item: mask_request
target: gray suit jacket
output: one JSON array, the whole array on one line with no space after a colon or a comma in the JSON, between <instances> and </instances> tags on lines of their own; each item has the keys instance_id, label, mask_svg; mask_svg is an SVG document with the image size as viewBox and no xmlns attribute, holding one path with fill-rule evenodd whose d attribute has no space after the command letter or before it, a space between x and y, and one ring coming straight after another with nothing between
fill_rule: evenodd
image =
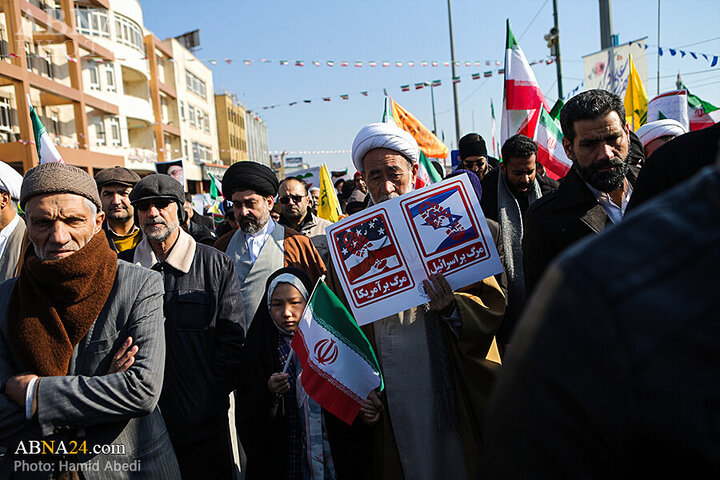
<instances>
[{"instance_id":1,"label":"gray suit jacket","mask_svg":"<svg viewBox=\"0 0 720 480\"><path fill-rule=\"evenodd\" d=\"M24 235L26 230L26 226L24 221L21 217L16 227L8 238L6 246L0 259L0 282L7 280L14 277L16 268L20 257Z\"/></svg>"},{"instance_id":2,"label":"gray suit jacket","mask_svg":"<svg viewBox=\"0 0 720 480\"><path fill-rule=\"evenodd\" d=\"M84 478L134 478L161 479L180 478L179 470L161 414L156 405L160 395L164 371L165 351L162 278L160 274L119 260L115 282L103 310L74 351L67 376L40 378L37 390L37 416L28 422L23 409L0 393L0 450L5 449L5 455L0 458L0 478L7 478L12 472L13 478L48 478L52 472L22 472L15 468L18 460L30 463L66 461L82 463L90 470L82 470ZM0 383L4 384L9 377L23 371L9 346L7 331L7 311L9 299L15 280L10 280L0 284ZM69 455L16 455L18 442L22 442L27 450L29 440L50 440L63 441L69 450L72 446L71 441L86 442L87 454ZM114 354L129 335L139 348L133 365L124 373L105 375ZM104 445L115 445L121 454L95 454L92 449ZM117 463L131 465L137 460L138 471L124 472L109 469ZM91 470L97 463L99 471Z\"/></svg>"}]
</instances>

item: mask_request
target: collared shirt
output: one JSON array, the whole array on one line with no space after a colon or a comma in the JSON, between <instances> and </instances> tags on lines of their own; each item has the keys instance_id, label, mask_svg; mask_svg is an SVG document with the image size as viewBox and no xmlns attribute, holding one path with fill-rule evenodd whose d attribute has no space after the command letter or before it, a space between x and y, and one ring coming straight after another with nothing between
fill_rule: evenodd
<instances>
[{"instance_id":1,"label":"collared shirt","mask_svg":"<svg viewBox=\"0 0 720 480\"><path fill-rule=\"evenodd\" d=\"M20 219L19 215L16 214L15 216L7 226L0 231L0 258L3 254L9 238L19 223Z\"/></svg>"},{"instance_id":2,"label":"collared shirt","mask_svg":"<svg viewBox=\"0 0 720 480\"><path fill-rule=\"evenodd\" d=\"M261 250L264 244L275 228L276 222L271 218L263 228L258 232L254 234L246 234L246 242L252 263L254 263L258 257Z\"/></svg>"},{"instance_id":3,"label":"collared shirt","mask_svg":"<svg viewBox=\"0 0 720 480\"><path fill-rule=\"evenodd\" d=\"M624 186L625 188L623 198L620 206L616 205L608 193L600 191L594 188L586 182L585 183L594 195L610 219L614 224L620 223L624 215L628 203L633 191L632 185L624 178Z\"/></svg>"}]
</instances>

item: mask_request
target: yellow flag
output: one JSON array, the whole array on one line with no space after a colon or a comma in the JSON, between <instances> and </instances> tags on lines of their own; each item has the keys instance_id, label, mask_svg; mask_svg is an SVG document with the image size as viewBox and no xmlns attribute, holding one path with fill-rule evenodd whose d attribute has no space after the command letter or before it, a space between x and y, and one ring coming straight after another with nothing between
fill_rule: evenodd
<instances>
[{"instance_id":1,"label":"yellow flag","mask_svg":"<svg viewBox=\"0 0 720 480\"><path fill-rule=\"evenodd\" d=\"M393 119L399 127L408 132L414 137L423 153L428 157L441 158L446 158L449 152L448 148L428 129L415 117L409 112L397 104L394 100L390 99Z\"/></svg>"},{"instance_id":2,"label":"yellow flag","mask_svg":"<svg viewBox=\"0 0 720 480\"><path fill-rule=\"evenodd\" d=\"M320 171L320 190L318 210L318 216L331 222L337 222L339 218L340 209L338 197L326 165L322 164Z\"/></svg>"},{"instance_id":3,"label":"yellow flag","mask_svg":"<svg viewBox=\"0 0 720 480\"><path fill-rule=\"evenodd\" d=\"M630 125L633 131L635 131L647 122L648 98L641 79L636 69L631 54L629 57L629 65L630 69L626 91L624 100L624 104L626 112L626 120Z\"/></svg>"}]
</instances>

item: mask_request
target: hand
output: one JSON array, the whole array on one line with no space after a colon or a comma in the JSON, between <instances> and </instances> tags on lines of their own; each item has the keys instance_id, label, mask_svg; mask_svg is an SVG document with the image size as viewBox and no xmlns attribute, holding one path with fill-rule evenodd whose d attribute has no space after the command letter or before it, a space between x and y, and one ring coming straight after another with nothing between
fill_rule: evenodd
<instances>
[{"instance_id":1,"label":"hand","mask_svg":"<svg viewBox=\"0 0 720 480\"><path fill-rule=\"evenodd\" d=\"M119 349L114 356L109 368L107 374L120 373L127 371L134 362L134 357L138 351L138 346L136 345L129 348L132 343L132 337L128 337Z\"/></svg>"},{"instance_id":2,"label":"hand","mask_svg":"<svg viewBox=\"0 0 720 480\"><path fill-rule=\"evenodd\" d=\"M381 414L384 410L384 406L380 398L380 393L374 390L369 393L369 394L366 400L363 401L360 411L361 417L364 423L371 425L375 424L379 419Z\"/></svg>"},{"instance_id":3,"label":"hand","mask_svg":"<svg viewBox=\"0 0 720 480\"><path fill-rule=\"evenodd\" d=\"M23 373L11 377L5 382L4 391L5 395L24 409L26 400L26 390L29 383L32 379L38 376L30 373ZM36 408L36 400L34 400L32 410L34 415Z\"/></svg>"},{"instance_id":4,"label":"hand","mask_svg":"<svg viewBox=\"0 0 720 480\"><path fill-rule=\"evenodd\" d=\"M285 373L275 373L271 375L268 381L268 387L270 391L278 395L282 394L288 391L290 387L289 382L289 374Z\"/></svg>"},{"instance_id":5,"label":"hand","mask_svg":"<svg viewBox=\"0 0 720 480\"><path fill-rule=\"evenodd\" d=\"M423 285L426 292L430 298L430 309L438 313L444 317L448 317L452 314L456 307L456 301L452 290L444 275L440 274L436 276L430 276L429 280L423 280Z\"/></svg>"}]
</instances>

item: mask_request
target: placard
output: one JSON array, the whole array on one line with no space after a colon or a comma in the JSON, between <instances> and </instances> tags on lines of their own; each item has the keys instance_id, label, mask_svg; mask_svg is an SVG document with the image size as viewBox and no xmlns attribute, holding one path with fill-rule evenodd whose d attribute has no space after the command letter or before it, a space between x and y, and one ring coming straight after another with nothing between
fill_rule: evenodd
<instances>
[{"instance_id":1,"label":"placard","mask_svg":"<svg viewBox=\"0 0 720 480\"><path fill-rule=\"evenodd\" d=\"M477 198L467 175L461 175L371 207L338 222L326 230L333 263L352 311L360 326L430 301L421 282L433 275L443 274L452 288L456 290L503 271L499 256Z\"/></svg>"}]
</instances>

